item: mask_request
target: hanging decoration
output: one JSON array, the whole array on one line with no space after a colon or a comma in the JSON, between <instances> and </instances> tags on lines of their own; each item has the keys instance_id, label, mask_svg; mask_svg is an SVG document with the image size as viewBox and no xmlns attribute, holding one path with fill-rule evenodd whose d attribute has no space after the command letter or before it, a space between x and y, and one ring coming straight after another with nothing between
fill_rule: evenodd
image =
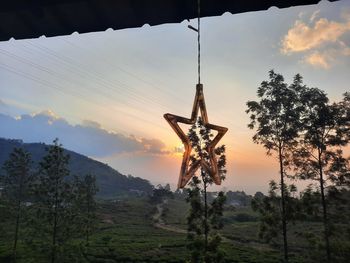
<instances>
[{"instance_id":1,"label":"hanging decoration","mask_svg":"<svg viewBox=\"0 0 350 263\"><path fill-rule=\"evenodd\" d=\"M198 27L197 29L191 26L187 26L191 29L197 32L198 56L198 83L196 86L196 93L192 111L191 118L186 118L168 113L164 114L164 117L182 141L185 151L184 153L178 182L178 188L184 188L188 182L200 167L206 171L213 180L215 184L220 185L221 183L221 178L219 174L216 155L215 152L215 148L220 139L224 136L228 129L224 127L219 126L209 123L206 108L203 90L203 86L200 82L200 0L198 0ZM180 127L178 123L182 123L192 125L196 123L198 117L199 109L203 123L206 128L217 131L217 134L214 138L208 145L206 149L209 156L209 162L202 159L194 162L190 164L190 157L192 150L191 142L189 138Z\"/></svg>"}]
</instances>

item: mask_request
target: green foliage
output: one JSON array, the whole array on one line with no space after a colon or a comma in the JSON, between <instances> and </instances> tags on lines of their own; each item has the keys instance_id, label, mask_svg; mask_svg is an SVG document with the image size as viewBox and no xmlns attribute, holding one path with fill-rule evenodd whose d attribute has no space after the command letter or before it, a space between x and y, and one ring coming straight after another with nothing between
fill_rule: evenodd
<instances>
[{"instance_id":1,"label":"green foliage","mask_svg":"<svg viewBox=\"0 0 350 263\"><path fill-rule=\"evenodd\" d=\"M34 177L31 168L32 162L29 153L20 148L15 148L10 155L8 160L4 163L3 169L5 170L5 174L2 180L3 187L2 198L3 202L0 202L0 209L6 216L3 220L12 222L14 226L14 232L12 237L13 243L13 260L16 261L17 247L17 242L20 237L20 228L25 215L25 208L24 203L28 201L30 190Z\"/></svg>"},{"instance_id":2,"label":"green foliage","mask_svg":"<svg viewBox=\"0 0 350 263\"><path fill-rule=\"evenodd\" d=\"M288 262L287 220L286 202L287 197L285 191L286 187L284 182L287 169L290 168L291 158L293 152L298 143L298 138L300 130L300 121L302 114L303 107L300 98L300 93L303 88L302 83L302 78L298 73L294 78L292 85L285 84L282 74L277 74L272 69L269 73L269 81L263 81L257 91L257 95L260 101L248 101L247 104L248 109L246 111L250 116L250 122L247 126L251 129L256 129L256 133L253 137L254 142L263 145L266 150L268 155L275 153L279 161L280 173L281 209L281 215L284 249L284 260Z\"/></svg>"},{"instance_id":3,"label":"green foliage","mask_svg":"<svg viewBox=\"0 0 350 263\"><path fill-rule=\"evenodd\" d=\"M347 262L348 255L347 252L350 248L350 244L346 241L350 239L350 229L348 223L350 219L350 191L344 188L340 189L336 187L332 187L328 189L326 197L327 207L328 208L327 213L329 221L329 237L331 237L330 249L332 252L332 260L335 262ZM301 193L300 199L303 217L310 222L323 222L323 216L322 205L320 202L320 198L321 194L318 188L314 189L310 186ZM321 251L327 250L324 240L324 231L304 231L299 234L308 240L310 248L309 249L308 261L313 262L325 262L328 260Z\"/></svg>"},{"instance_id":4,"label":"green foliage","mask_svg":"<svg viewBox=\"0 0 350 263\"><path fill-rule=\"evenodd\" d=\"M308 185L305 190L301 192L301 196L300 199L301 205L305 219L305 220L312 221L319 221L321 220L320 193L318 190L314 190L312 185Z\"/></svg>"},{"instance_id":5,"label":"green foliage","mask_svg":"<svg viewBox=\"0 0 350 263\"><path fill-rule=\"evenodd\" d=\"M207 187L213 184L213 180L205 170L201 169L199 178L194 176L189 184L191 188L187 188L188 196L186 200L190 206L189 214L187 218L187 238L189 242L187 246L191 254L191 262L222 262L223 258L223 254L220 248L221 238L218 231L223 228L223 208L226 198L223 192L219 192L217 196L212 200L211 204L208 204L208 198ZM193 163L199 160L209 162L209 154L206 149L214 135L211 132L203 123L199 117L197 123L192 126L188 134L194 152L190 155L190 162ZM225 145L215 148L215 153L218 160L218 165L219 175L224 181L226 174L226 167Z\"/></svg>"},{"instance_id":6,"label":"green foliage","mask_svg":"<svg viewBox=\"0 0 350 263\"><path fill-rule=\"evenodd\" d=\"M296 145L299 129L299 120L302 108L298 102L298 94L301 83L301 76L296 74L293 84L288 86L284 81L283 76L271 70L269 73L269 81L263 81L258 89L257 94L260 101L247 101L248 110L246 111L250 116L251 123L247 126L252 129L256 129L256 133L253 137L253 141L264 146L269 154L273 151L278 153L281 149L283 155L287 155L287 151L291 148Z\"/></svg>"},{"instance_id":7,"label":"green foliage","mask_svg":"<svg viewBox=\"0 0 350 263\"><path fill-rule=\"evenodd\" d=\"M36 236L40 234L40 241L44 241L42 245L50 250L51 262L56 262L58 252L62 252L64 244L72 237L75 229L76 212L74 208L74 198L72 185L68 180L70 173L68 169L69 156L64 154L64 150L56 138L53 145L48 148L47 154L40 163L40 168L38 177L38 181L34 188L35 194L37 199L33 208L37 217L33 218L33 222L37 227Z\"/></svg>"},{"instance_id":8,"label":"green foliage","mask_svg":"<svg viewBox=\"0 0 350 263\"><path fill-rule=\"evenodd\" d=\"M152 206L147 197L136 197L111 201L101 200L97 202L97 215L98 223L90 238L89 246L85 246L85 236L75 237L68 241L60 258L62 263L80 262L84 263L93 262L153 262L170 262L183 263L190 255L186 248L187 244L185 231L177 232L159 228L153 225L152 214L153 216ZM237 207L235 211L225 208L223 218L225 222L224 228L219 231L222 237L220 248L224 254L224 262L254 263L280 263L279 250L263 243L258 239L257 234L259 227L258 222L236 222L232 216L242 213L257 216L249 207ZM311 256L317 254L324 255L317 250L312 250L310 245L304 236L300 236L299 233L312 233L319 234L318 229L323 225L318 222L304 222L298 221L290 226L290 243L291 249L290 262L297 263L321 262L319 261L312 261ZM166 222L172 227L186 230L187 225L184 219L189 206L183 199L169 199L168 205L169 211L165 217ZM47 251L42 250L42 254L23 243L19 243L18 252L18 263L47 263ZM10 240L6 238L7 234L11 229L10 225L4 225L5 233L0 235L0 262L10 262L11 250ZM338 244L345 257L347 240L344 236L339 238ZM346 233L346 224L335 225L337 232ZM33 225L25 225L24 232ZM346 262L344 257L341 262Z\"/></svg>"},{"instance_id":9,"label":"green foliage","mask_svg":"<svg viewBox=\"0 0 350 263\"><path fill-rule=\"evenodd\" d=\"M293 200L288 197L288 191L284 184L284 178L288 169L293 168L296 174L288 176L294 179L310 179L319 181L319 194L313 194L307 189L302 198L301 203L311 215L312 211L314 218L319 212L318 207L313 201L318 197L322 205L321 209L324 227L324 237L328 263L331 259L330 244L331 227L327 208L328 204L326 199L327 185L331 184L335 187L348 188L350 184L349 159L344 157L342 148L348 144L350 139L350 93L345 93L342 101L331 104L325 92L317 88L310 88L303 84L302 78L298 73L294 78L293 83L289 86L285 83L282 75L270 70L269 75L270 81L263 81L257 92L260 102L251 101L247 103L251 121L248 126L252 129L256 128L256 133L253 138L254 142L262 144L270 155L272 151L276 152L279 160L281 181L280 186L281 191L282 219L285 248L285 260L287 260L287 233L286 224L289 217L285 202ZM264 210L273 210L266 203Z\"/></svg>"},{"instance_id":10,"label":"green foliage","mask_svg":"<svg viewBox=\"0 0 350 263\"><path fill-rule=\"evenodd\" d=\"M237 204L241 206L250 206L251 201L252 197L249 195L248 195L243 191L229 191L226 193L227 203L230 204L235 205Z\"/></svg>"},{"instance_id":11,"label":"green foliage","mask_svg":"<svg viewBox=\"0 0 350 263\"><path fill-rule=\"evenodd\" d=\"M86 243L89 244L89 239L91 234L96 227L97 222L96 213L96 205L95 196L98 191L96 184L96 176L89 174L82 178L75 176L73 187L73 194L76 217L77 233L84 233L86 239Z\"/></svg>"},{"instance_id":12,"label":"green foliage","mask_svg":"<svg viewBox=\"0 0 350 263\"><path fill-rule=\"evenodd\" d=\"M32 163L31 159L30 154L21 148L14 148L13 152L9 155L9 159L4 163L3 168L5 173L2 179L2 183L4 188L3 193L4 197L14 202L22 202L28 198L29 190L34 178L33 174L31 170Z\"/></svg>"},{"instance_id":13,"label":"green foliage","mask_svg":"<svg viewBox=\"0 0 350 263\"><path fill-rule=\"evenodd\" d=\"M173 194L170 189L170 185L168 184L166 184L163 188L163 186L159 184L158 186L153 189L153 192L151 196L150 197L150 202L155 204L159 204L163 202L166 198L172 198L173 196Z\"/></svg>"},{"instance_id":14,"label":"green foliage","mask_svg":"<svg viewBox=\"0 0 350 263\"><path fill-rule=\"evenodd\" d=\"M270 187L268 195L263 197L254 197L251 204L254 211L258 212L260 215L260 222L259 237L265 241L271 243L276 246L281 243L280 241L282 232L281 215L280 211L281 209L281 197L277 192L279 187L275 181L270 181L269 187ZM285 195L286 213L286 223L294 223L300 216L300 204L298 199L293 196L298 191L294 185L285 185L285 189L284 191Z\"/></svg>"},{"instance_id":15,"label":"green foliage","mask_svg":"<svg viewBox=\"0 0 350 263\"><path fill-rule=\"evenodd\" d=\"M256 216L250 215L252 214L241 212L243 213L238 213L231 218L233 221L238 222L256 222L258 218Z\"/></svg>"},{"instance_id":16,"label":"green foliage","mask_svg":"<svg viewBox=\"0 0 350 263\"><path fill-rule=\"evenodd\" d=\"M325 92L317 88L302 87L300 99L303 106L301 126L301 134L297 149L293 154L293 159L296 173L295 177L302 180L309 179L318 181L320 189L320 201L322 205L322 213L324 228L324 238L327 261L331 262L331 246L330 242L331 230L331 223L329 220L329 204L326 199L327 189L329 186L338 187L345 187L349 188L350 184L349 159L344 157L342 147L346 146L349 142L350 137L349 133L350 129L350 113L349 93L344 94L344 99L340 102L331 104Z\"/></svg>"},{"instance_id":17,"label":"green foliage","mask_svg":"<svg viewBox=\"0 0 350 263\"><path fill-rule=\"evenodd\" d=\"M297 150L293 153L293 161L296 172L296 177L303 180L308 179L316 180L323 184L326 182L321 182L320 176L324 180L330 179L331 183L341 186L348 186L349 182L349 160L343 157L343 152L340 147L347 145L349 141L350 117L348 112L350 112L350 103L346 102L348 99L346 95L343 101L331 104L326 94L321 89L304 87L301 93L301 101L303 105L303 116L301 124L301 135L299 138Z\"/></svg>"}]
</instances>

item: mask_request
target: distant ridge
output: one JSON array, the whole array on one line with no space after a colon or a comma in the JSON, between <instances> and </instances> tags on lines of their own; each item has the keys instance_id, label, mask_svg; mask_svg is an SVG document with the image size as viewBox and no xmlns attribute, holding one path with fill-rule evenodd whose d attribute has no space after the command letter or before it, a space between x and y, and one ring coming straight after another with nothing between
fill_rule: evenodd
<instances>
[{"instance_id":1,"label":"distant ridge","mask_svg":"<svg viewBox=\"0 0 350 263\"><path fill-rule=\"evenodd\" d=\"M70 155L70 163L69 167L72 175L83 176L88 173L96 175L97 183L99 190L97 196L101 198L111 198L133 194L138 193L150 193L153 188L149 181L138 177L128 176L123 175L106 164L100 162L87 157L81 154L65 149L65 153ZM0 138L0 176L3 172L2 167L4 162L8 159L9 155L15 147L23 148L29 152L30 152L34 164L34 168L38 166L39 161L46 155L46 149L49 145L42 143L25 143L21 140Z\"/></svg>"}]
</instances>

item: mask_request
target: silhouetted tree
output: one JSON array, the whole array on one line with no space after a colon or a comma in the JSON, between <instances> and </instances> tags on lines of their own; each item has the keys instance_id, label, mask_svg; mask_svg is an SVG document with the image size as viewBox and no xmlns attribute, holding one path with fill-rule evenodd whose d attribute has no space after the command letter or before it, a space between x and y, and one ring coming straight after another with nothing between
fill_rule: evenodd
<instances>
[{"instance_id":1,"label":"silhouetted tree","mask_svg":"<svg viewBox=\"0 0 350 263\"><path fill-rule=\"evenodd\" d=\"M244 191L229 191L226 193L227 201L230 202L240 202L238 203L242 206L246 206L250 205L251 201L251 196L246 194Z\"/></svg>"},{"instance_id":2,"label":"silhouetted tree","mask_svg":"<svg viewBox=\"0 0 350 263\"><path fill-rule=\"evenodd\" d=\"M20 224L22 217L23 203L28 200L29 189L33 181L34 176L31 170L32 161L31 160L30 154L21 148L15 148L10 155L8 160L4 164L3 168L5 171L4 177L2 178L4 190L4 198L8 201L6 205L11 208L15 218L15 222L14 225L15 229L14 233L13 256L15 262L16 260L17 244L19 237Z\"/></svg>"},{"instance_id":3,"label":"silhouetted tree","mask_svg":"<svg viewBox=\"0 0 350 263\"><path fill-rule=\"evenodd\" d=\"M262 192L258 191L254 194L254 198L257 199L261 199L265 196Z\"/></svg>"},{"instance_id":4,"label":"silhouetted tree","mask_svg":"<svg viewBox=\"0 0 350 263\"><path fill-rule=\"evenodd\" d=\"M300 104L299 93L302 88L302 79L300 75L296 75L292 84L288 86L284 81L283 76L271 70L269 73L269 81L263 81L258 89L257 94L259 101L247 101L248 110L246 111L250 116L251 123L247 127L257 130L252 140L256 143L262 144L266 150L268 155L275 153L278 158L280 171L281 211L284 251L284 261L288 262L287 226L286 221L285 188L284 183L286 175L286 171L289 167L291 154L297 145L297 141L300 125L299 121L302 108Z\"/></svg>"},{"instance_id":5,"label":"silhouetted tree","mask_svg":"<svg viewBox=\"0 0 350 263\"><path fill-rule=\"evenodd\" d=\"M73 208L73 203L72 186L68 179L70 173L68 169L69 155L65 154L61 144L58 143L58 139L55 139L52 145L48 149L48 153L47 154L40 163L38 182L36 185L35 190L38 198L36 203L37 213L37 219L40 225L38 229L42 239L47 237L50 245L51 263L56 262L58 249L71 237L75 225L73 220L76 214Z\"/></svg>"},{"instance_id":6,"label":"silhouetted tree","mask_svg":"<svg viewBox=\"0 0 350 263\"><path fill-rule=\"evenodd\" d=\"M95 199L96 194L98 190L96 184L96 176L89 174L81 178L79 177L75 177L74 184L74 194L75 204L77 215L76 221L77 223L77 229L81 230L84 233L87 245L89 244L90 236L92 232L96 225L96 209L97 207Z\"/></svg>"},{"instance_id":7,"label":"silhouetted tree","mask_svg":"<svg viewBox=\"0 0 350 263\"><path fill-rule=\"evenodd\" d=\"M170 189L170 185L168 184L167 183L164 187L160 184L158 184L153 190L153 192L151 196L150 197L150 202L155 204L159 204L163 202L166 198L172 198L173 196L173 194Z\"/></svg>"},{"instance_id":8,"label":"silhouetted tree","mask_svg":"<svg viewBox=\"0 0 350 263\"><path fill-rule=\"evenodd\" d=\"M191 252L191 258L192 262L220 262L222 259L222 254L219 248L221 239L217 231L223 227L222 220L223 206L226 198L223 192L219 192L217 197L213 200L211 204L208 204L208 198L207 187L213 184L213 180L205 170L201 168L199 177L194 176L190 182L190 188L187 189L188 193L187 201L190 205L190 211L187 219L188 225L188 240L190 241L188 246ZM198 160L209 162L209 155L206 149L213 136L210 129L205 126L199 117L197 123L192 126L188 133L194 151L190 158L190 163L194 163ZM215 152L218 162L219 174L224 181L226 174L226 167L225 145L216 148Z\"/></svg>"},{"instance_id":9,"label":"silhouetted tree","mask_svg":"<svg viewBox=\"0 0 350 263\"><path fill-rule=\"evenodd\" d=\"M301 97L301 101L304 106L302 117L302 135L298 145L298 149L294 153L294 162L297 172L297 177L301 179L310 179L319 181L324 229L324 235L327 257L327 261L331 262L331 254L329 237L330 233L329 219L326 196L327 183L342 186L349 185L349 180L350 176L348 159L343 157L342 147L348 144L350 135L350 102L349 94L345 93L343 102L331 104L326 94L318 88L304 88Z\"/></svg>"},{"instance_id":10,"label":"silhouetted tree","mask_svg":"<svg viewBox=\"0 0 350 263\"><path fill-rule=\"evenodd\" d=\"M305 217L305 220L310 221L317 221L323 217L321 217L320 196L320 191L316 188L315 190L312 184L310 184L301 192L300 197L302 211Z\"/></svg>"},{"instance_id":11,"label":"silhouetted tree","mask_svg":"<svg viewBox=\"0 0 350 263\"><path fill-rule=\"evenodd\" d=\"M348 223L350 219L350 190L343 187L340 188L334 185L332 186L328 186L326 196L328 218L329 220L331 242L332 262L347 263L350 255L350 227ZM302 211L303 219L308 222L322 222L323 218L323 208L321 202L320 203L321 197L320 187L309 185L300 195L300 206ZM306 230L304 229L299 234L300 236L306 238L310 246L305 254L307 258L307 262L324 262L326 258L320 251L325 249L325 245L324 235L319 236L319 231Z\"/></svg>"},{"instance_id":12,"label":"silhouetted tree","mask_svg":"<svg viewBox=\"0 0 350 263\"><path fill-rule=\"evenodd\" d=\"M269 184L269 190L268 195L258 195L253 198L251 203L252 209L260 214L259 237L265 241L271 243L275 245L279 244L278 238L280 237L281 233L282 224L281 215L280 209L281 197L278 193L279 188L277 183L272 180ZM292 184L290 185L284 184L285 189L284 194L286 209L286 224L288 225L289 222L294 222L301 217L301 208L300 203L298 199L295 195L298 189Z\"/></svg>"}]
</instances>

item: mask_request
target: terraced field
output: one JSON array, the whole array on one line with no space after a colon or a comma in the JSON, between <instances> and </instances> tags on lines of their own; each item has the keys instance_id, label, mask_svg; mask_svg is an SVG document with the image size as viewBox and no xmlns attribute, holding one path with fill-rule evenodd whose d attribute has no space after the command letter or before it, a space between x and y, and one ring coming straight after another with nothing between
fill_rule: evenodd
<instances>
[{"instance_id":1,"label":"terraced field","mask_svg":"<svg viewBox=\"0 0 350 263\"><path fill-rule=\"evenodd\" d=\"M155 205L150 203L147 198L133 198L114 202L108 201L100 202L98 211L99 223L97 231L93 235L90 243L87 247L82 239L76 239L68 244L59 256L59 262L94 262L98 263L131 262L185 262L190 258L186 247L186 222L187 204L182 200L176 200L170 199L162 205L161 210ZM253 263L268 263L281 262L278 247L272 247L261 242L258 238L258 224L254 219L254 214L248 207L234 210L225 211L225 220L226 224L222 232L223 240L222 248L225 254L225 262ZM35 250L24 243L20 242L17 262L24 263L32 263L48 262L48 252ZM292 251L291 262L309 262L303 254L305 244L295 242L297 237L291 232ZM10 257L12 245L8 238L3 238L8 235L0 235L0 262L11 262ZM242 219L242 213L251 221L243 222L236 221ZM24 229L21 234L26 234Z\"/></svg>"}]
</instances>

